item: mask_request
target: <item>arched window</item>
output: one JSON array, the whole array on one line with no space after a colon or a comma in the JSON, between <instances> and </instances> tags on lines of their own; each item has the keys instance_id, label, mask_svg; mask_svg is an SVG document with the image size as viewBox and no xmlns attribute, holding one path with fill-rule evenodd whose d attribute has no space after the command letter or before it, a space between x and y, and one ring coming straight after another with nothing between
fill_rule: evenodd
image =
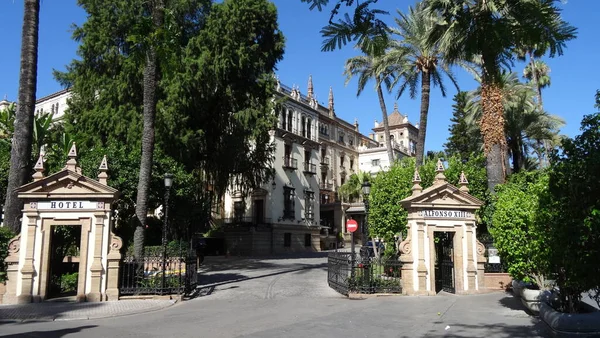
<instances>
[{"instance_id":1,"label":"arched window","mask_svg":"<svg viewBox=\"0 0 600 338\"><path fill-rule=\"evenodd\" d=\"M311 139L312 122L313 121L309 118L308 117L307 126L307 133L306 137L309 139Z\"/></svg>"},{"instance_id":2,"label":"arched window","mask_svg":"<svg viewBox=\"0 0 600 338\"><path fill-rule=\"evenodd\" d=\"M301 119L301 135L304 137L306 137L306 120L305 116L302 116Z\"/></svg>"},{"instance_id":3,"label":"arched window","mask_svg":"<svg viewBox=\"0 0 600 338\"><path fill-rule=\"evenodd\" d=\"M292 131L293 112L290 109L288 112L287 129L288 131Z\"/></svg>"},{"instance_id":4,"label":"arched window","mask_svg":"<svg viewBox=\"0 0 600 338\"><path fill-rule=\"evenodd\" d=\"M282 108L281 111L281 128L284 129L286 128L286 113L285 109Z\"/></svg>"}]
</instances>

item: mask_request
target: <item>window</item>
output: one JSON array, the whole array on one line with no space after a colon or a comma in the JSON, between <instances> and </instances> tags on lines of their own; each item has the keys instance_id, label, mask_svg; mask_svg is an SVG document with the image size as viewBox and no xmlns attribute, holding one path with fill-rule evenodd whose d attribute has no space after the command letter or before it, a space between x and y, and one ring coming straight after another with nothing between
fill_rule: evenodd
<instances>
[{"instance_id":1,"label":"window","mask_svg":"<svg viewBox=\"0 0 600 338\"><path fill-rule=\"evenodd\" d=\"M282 217L289 219L294 219L295 217L294 212L295 214L295 192L293 188L288 187L284 187L284 216Z\"/></svg>"},{"instance_id":2,"label":"window","mask_svg":"<svg viewBox=\"0 0 600 338\"><path fill-rule=\"evenodd\" d=\"M305 247L311 247L312 245L312 237L310 233L306 234L305 235L304 243Z\"/></svg>"},{"instance_id":3,"label":"window","mask_svg":"<svg viewBox=\"0 0 600 338\"><path fill-rule=\"evenodd\" d=\"M305 163L309 164L310 163L311 155L311 151L306 151L305 149Z\"/></svg>"},{"instance_id":4,"label":"window","mask_svg":"<svg viewBox=\"0 0 600 338\"><path fill-rule=\"evenodd\" d=\"M373 160L372 161L372 166L378 166L380 165L380 161L379 159L375 159Z\"/></svg>"},{"instance_id":5,"label":"window","mask_svg":"<svg viewBox=\"0 0 600 338\"><path fill-rule=\"evenodd\" d=\"M306 137L306 119L303 115L301 118L301 135L304 137Z\"/></svg>"},{"instance_id":6,"label":"window","mask_svg":"<svg viewBox=\"0 0 600 338\"><path fill-rule=\"evenodd\" d=\"M314 219L314 192L309 191L305 191L305 219L310 220Z\"/></svg>"},{"instance_id":7,"label":"window","mask_svg":"<svg viewBox=\"0 0 600 338\"><path fill-rule=\"evenodd\" d=\"M343 169L345 161L345 157L344 156L340 156L340 167L342 167Z\"/></svg>"},{"instance_id":8,"label":"window","mask_svg":"<svg viewBox=\"0 0 600 338\"><path fill-rule=\"evenodd\" d=\"M344 134L340 132L338 136L338 142L340 143L344 143Z\"/></svg>"},{"instance_id":9,"label":"window","mask_svg":"<svg viewBox=\"0 0 600 338\"><path fill-rule=\"evenodd\" d=\"M287 128L288 131L292 131L293 114L292 110L288 111Z\"/></svg>"},{"instance_id":10,"label":"window","mask_svg":"<svg viewBox=\"0 0 600 338\"><path fill-rule=\"evenodd\" d=\"M291 233L284 233L284 247L291 247Z\"/></svg>"},{"instance_id":11,"label":"window","mask_svg":"<svg viewBox=\"0 0 600 338\"><path fill-rule=\"evenodd\" d=\"M352 146L354 145L354 138L350 137L352 138L349 138L349 145Z\"/></svg>"},{"instance_id":12,"label":"window","mask_svg":"<svg viewBox=\"0 0 600 338\"><path fill-rule=\"evenodd\" d=\"M312 122L313 121L309 118L308 117L307 124L307 131L306 138L311 139Z\"/></svg>"},{"instance_id":13,"label":"window","mask_svg":"<svg viewBox=\"0 0 600 338\"><path fill-rule=\"evenodd\" d=\"M286 129L286 117L287 113L283 108L281 111L281 127L282 129Z\"/></svg>"},{"instance_id":14,"label":"window","mask_svg":"<svg viewBox=\"0 0 600 338\"><path fill-rule=\"evenodd\" d=\"M341 176L340 179L341 184L339 185L344 185L345 183L345 176Z\"/></svg>"},{"instance_id":15,"label":"window","mask_svg":"<svg viewBox=\"0 0 600 338\"><path fill-rule=\"evenodd\" d=\"M352 158L350 158L350 162L349 166L351 170L352 169L354 168L354 159Z\"/></svg>"}]
</instances>

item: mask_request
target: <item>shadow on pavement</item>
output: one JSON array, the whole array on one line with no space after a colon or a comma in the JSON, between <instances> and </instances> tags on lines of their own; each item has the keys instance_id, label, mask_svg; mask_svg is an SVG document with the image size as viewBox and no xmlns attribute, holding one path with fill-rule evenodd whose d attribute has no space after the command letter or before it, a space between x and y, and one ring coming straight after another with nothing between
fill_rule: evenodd
<instances>
[{"instance_id":1,"label":"shadow on pavement","mask_svg":"<svg viewBox=\"0 0 600 338\"><path fill-rule=\"evenodd\" d=\"M505 297L502 298L498 301L503 307L508 308L512 310L518 310L525 311L527 310L522 304L519 298L514 296L511 292L505 292Z\"/></svg>"},{"instance_id":2,"label":"shadow on pavement","mask_svg":"<svg viewBox=\"0 0 600 338\"><path fill-rule=\"evenodd\" d=\"M98 327L95 325L88 325L84 326L73 328L62 329L50 331L35 331L24 333L13 334L7 335L1 335L0 337L34 337L55 338L62 337L69 334L78 333L83 330Z\"/></svg>"},{"instance_id":3,"label":"shadow on pavement","mask_svg":"<svg viewBox=\"0 0 600 338\"><path fill-rule=\"evenodd\" d=\"M45 301L47 302L9 305L4 305L0 306L0 324L3 322L20 323L24 324L39 321L45 321L59 319L65 317L63 313L73 312L75 309L80 310L84 310L97 307L104 305L99 302L57 302Z\"/></svg>"},{"instance_id":4,"label":"shadow on pavement","mask_svg":"<svg viewBox=\"0 0 600 338\"><path fill-rule=\"evenodd\" d=\"M284 270L257 276L249 277L245 275L237 273L219 273L200 275L196 293L196 297L208 296L214 292L216 287L228 284L245 281L263 278L290 273L301 273L309 271L307 270L320 269L326 269L328 263L321 263L323 264L311 265L306 265L296 268ZM234 288L238 288L235 286L228 289Z\"/></svg>"},{"instance_id":5,"label":"shadow on pavement","mask_svg":"<svg viewBox=\"0 0 600 338\"><path fill-rule=\"evenodd\" d=\"M548 337L549 333L545 324L536 318L531 318L531 325L511 325L503 323L497 323L492 325L488 324L456 324L448 323L448 329L442 333L437 330L430 330L426 336L429 337L510 337L519 338L542 337ZM401 336L407 338L412 336Z\"/></svg>"}]
</instances>

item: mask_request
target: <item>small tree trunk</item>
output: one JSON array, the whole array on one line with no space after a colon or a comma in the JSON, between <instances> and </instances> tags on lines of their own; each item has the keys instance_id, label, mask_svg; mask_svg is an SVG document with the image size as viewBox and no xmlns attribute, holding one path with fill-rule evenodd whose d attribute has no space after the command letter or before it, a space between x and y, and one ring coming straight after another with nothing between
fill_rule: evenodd
<instances>
[{"instance_id":1,"label":"small tree trunk","mask_svg":"<svg viewBox=\"0 0 600 338\"><path fill-rule=\"evenodd\" d=\"M377 88L377 92L379 100L381 110L382 110L384 129L385 140L387 149L389 162L391 167L395 161L394 153L392 148L390 136L389 125L387 110L384 99L383 94L381 87L380 77L377 77L377 81L378 83Z\"/></svg>"},{"instance_id":2,"label":"small tree trunk","mask_svg":"<svg viewBox=\"0 0 600 338\"><path fill-rule=\"evenodd\" d=\"M431 73L425 69L421 74L422 78L421 85L421 101L420 118L418 136L416 147L416 163L417 167L423 164L427 124L429 104L430 102L430 87Z\"/></svg>"},{"instance_id":3,"label":"small tree trunk","mask_svg":"<svg viewBox=\"0 0 600 338\"><path fill-rule=\"evenodd\" d=\"M136 210L137 222L134 234L134 256L139 259L143 257L144 245L144 230L146 223L148 207L148 200L152 169L153 155L155 139L156 96L157 78L157 72L158 64L156 46L150 45L146 54L146 62L143 77L143 125L142 148L136 203ZM162 26L163 18L163 7L162 0L157 0L152 6L152 14L154 27L158 28Z\"/></svg>"},{"instance_id":4,"label":"small tree trunk","mask_svg":"<svg viewBox=\"0 0 600 338\"><path fill-rule=\"evenodd\" d=\"M17 197L16 189L28 182L31 168L31 161L33 124L37 83L38 38L39 30L39 12L40 4L39 0L25 0L22 34L18 103L15 118L11 152L10 165L5 204L4 225L10 228L13 232L18 233L21 225L20 220L23 203Z\"/></svg>"}]
</instances>

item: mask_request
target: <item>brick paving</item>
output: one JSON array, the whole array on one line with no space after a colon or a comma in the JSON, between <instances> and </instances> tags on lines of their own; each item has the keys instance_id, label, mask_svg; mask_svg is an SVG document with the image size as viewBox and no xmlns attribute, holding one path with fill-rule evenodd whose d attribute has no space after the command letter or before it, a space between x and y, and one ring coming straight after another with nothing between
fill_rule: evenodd
<instances>
[{"instance_id":1,"label":"brick paving","mask_svg":"<svg viewBox=\"0 0 600 338\"><path fill-rule=\"evenodd\" d=\"M160 310L172 306L177 301L173 300L119 300L121 301L92 303L52 302L12 305L0 305L0 322L13 321L57 321L78 320L93 319L122 316Z\"/></svg>"}]
</instances>

